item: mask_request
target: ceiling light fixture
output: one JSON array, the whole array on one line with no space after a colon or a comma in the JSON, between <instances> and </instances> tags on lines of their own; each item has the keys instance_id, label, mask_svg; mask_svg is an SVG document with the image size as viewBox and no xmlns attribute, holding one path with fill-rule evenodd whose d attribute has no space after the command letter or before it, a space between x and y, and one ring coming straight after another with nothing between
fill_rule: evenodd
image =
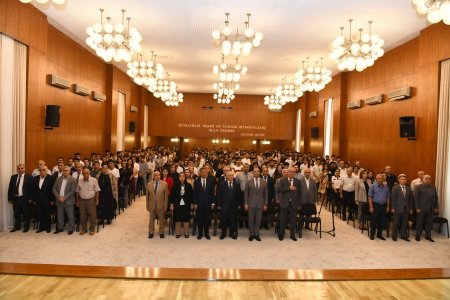
<instances>
[{"instance_id":1,"label":"ceiling light fixture","mask_svg":"<svg viewBox=\"0 0 450 300\"><path fill-rule=\"evenodd\" d=\"M110 17L106 17L106 23L103 22L103 15L104 9L100 9L101 15L100 23L96 23L92 26L90 26L85 30L89 36L86 40L86 44L90 46L96 53L100 57L106 62L113 60L117 62L123 61L130 62L134 53L140 53L142 50L141 42L143 38L135 27L130 28L130 17L127 17L125 22L125 10L122 8L122 22L114 25L113 24Z\"/></svg>"},{"instance_id":2,"label":"ceiling light fixture","mask_svg":"<svg viewBox=\"0 0 450 300\"><path fill-rule=\"evenodd\" d=\"M233 100L235 99L235 91L239 90L241 86L237 83L231 82L219 82L213 84L213 88L215 91L213 98L219 103L223 103L228 104Z\"/></svg>"},{"instance_id":3,"label":"ceiling light fixture","mask_svg":"<svg viewBox=\"0 0 450 300\"><path fill-rule=\"evenodd\" d=\"M450 0L412 0L412 2L416 7L417 12L420 14L427 14L427 18L430 23L437 23L442 20L445 24L450 25Z\"/></svg>"},{"instance_id":4,"label":"ceiling light fixture","mask_svg":"<svg viewBox=\"0 0 450 300\"><path fill-rule=\"evenodd\" d=\"M384 55L383 44L384 46L384 40L377 35L372 35L371 28L372 21L369 21L369 33L362 33L363 29L359 28L359 34L352 35L352 29L351 27L353 19L349 19L349 37L345 38L343 33L344 27L340 27L342 33L331 43L330 48L331 52L330 57L337 65L338 70L342 71L346 70L351 71L356 70L360 72L367 68L372 66L376 60Z\"/></svg>"},{"instance_id":5,"label":"ceiling light fixture","mask_svg":"<svg viewBox=\"0 0 450 300\"><path fill-rule=\"evenodd\" d=\"M225 58L223 54L222 56L222 63L219 65L214 65L213 68L213 73L217 75L218 73L219 77L219 80L223 82L239 82L241 75L245 75L249 69L245 66L241 66L239 63L239 59L235 58L236 62L234 66L225 63Z\"/></svg>"},{"instance_id":6,"label":"ceiling light fixture","mask_svg":"<svg viewBox=\"0 0 450 300\"><path fill-rule=\"evenodd\" d=\"M244 34L240 34L238 28L234 34L232 29L229 25L229 17L230 13L226 13L225 27L222 28L222 30L214 30L212 34L213 40L213 44L217 47L221 47L222 55L227 56L234 55L232 56L238 57L241 55L245 56L249 56L251 52L252 48L256 48L260 46L263 36L261 32L257 32L255 33L254 29L250 27L250 18L251 14L247 12L247 21L243 23L245 24Z\"/></svg>"},{"instance_id":7,"label":"ceiling light fixture","mask_svg":"<svg viewBox=\"0 0 450 300\"><path fill-rule=\"evenodd\" d=\"M149 91L154 92L157 87L158 80L163 80L165 74L164 67L160 64L155 62L157 56L154 55L154 51L151 51L152 55L151 61L144 61L141 54L137 55L137 59L127 64L128 69L127 74L133 79L136 84L141 85L145 85Z\"/></svg>"},{"instance_id":8,"label":"ceiling light fixture","mask_svg":"<svg viewBox=\"0 0 450 300\"><path fill-rule=\"evenodd\" d=\"M323 89L325 85L331 82L331 71L328 69L323 67L323 58L321 58L320 65L317 60L314 67L310 66L309 57L307 57L307 63L305 68L305 61L302 61L302 69L299 69L295 75L295 79L294 81L295 85L299 86L301 91L305 92L307 91L311 92L313 91L317 92Z\"/></svg>"}]
</instances>

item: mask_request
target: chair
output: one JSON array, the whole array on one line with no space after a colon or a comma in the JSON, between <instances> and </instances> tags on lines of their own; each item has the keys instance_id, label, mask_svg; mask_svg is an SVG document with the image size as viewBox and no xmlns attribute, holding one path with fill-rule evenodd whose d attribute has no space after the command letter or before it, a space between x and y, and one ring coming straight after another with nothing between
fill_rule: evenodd
<instances>
[{"instance_id":1,"label":"chair","mask_svg":"<svg viewBox=\"0 0 450 300\"><path fill-rule=\"evenodd\" d=\"M321 218L317 216L317 208L315 204L313 203L304 203L301 207L299 215L299 222L298 229L299 233L301 229L301 226L303 226L303 223L314 223L316 224L315 231L317 235L317 224L319 227L319 234L321 239Z\"/></svg>"},{"instance_id":2,"label":"chair","mask_svg":"<svg viewBox=\"0 0 450 300\"><path fill-rule=\"evenodd\" d=\"M443 217L436 216L434 217L433 218L433 224L439 224L439 227L438 232L441 233L442 229L442 225L445 224L446 224L447 231L447 235L449 239L450 238L448 222L448 219L447 219Z\"/></svg>"},{"instance_id":3,"label":"chair","mask_svg":"<svg viewBox=\"0 0 450 300\"><path fill-rule=\"evenodd\" d=\"M350 220L350 216L353 220L353 227L355 228L356 219L358 215L358 205L355 203L351 203L348 208L349 214L349 218L347 220L347 224L348 224Z\"/></svg>"},{"instance_id":4,"label":"chair","mask_svg":"<svg viewBox=\"0 0 450 300\"><path fill-rule=\"evenodd\" d=\"M370 208L369 203L364 203L362 204L362 208L361 225L360 223L361 229L361 233L363 233L365 229L366 230L369 237L370 225L370 218L371 220Z\"/></svg>"},{"instance_id":5,"label":"chair","mask_svg":"<svg viewBox=\"0 0 450 300\"><path fill-rule=\"evenodd\" d=\"M102 224L102 228L103 228L106 226L104 225L103 212L102 210L98 205L96 209L97 221L97 233L99 232L99 228L100 224Z\"/></svg>"}]
</instances>

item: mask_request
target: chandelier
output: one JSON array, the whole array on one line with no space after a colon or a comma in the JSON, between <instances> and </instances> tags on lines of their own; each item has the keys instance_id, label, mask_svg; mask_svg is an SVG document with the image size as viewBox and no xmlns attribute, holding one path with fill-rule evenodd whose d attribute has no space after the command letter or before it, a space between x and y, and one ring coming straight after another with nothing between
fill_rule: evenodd
<instances>
[{"instance_id":1,"label":"chandelier","mask_svg":"<svg viewBox=\"0 0 450 300\"><path fill-rule=\"evenodd\" d=\"M106 23L103 22L103 15L104 9L100 9L101 15L100 23L96 23L92 26L89 26L86 30L89 37L86 40L86 44L90 46L96 53L100 57L106 62L113 60L117 62L123 61L130 62L134 53L139 53L143 50L140 44L142 37L136 28L130 28L130 19L128 16L125 24L125 10L122 8L122 22L114 25L111 21L110 17L106 17Z\"/></svg>"},{"instance_id":2,"label":"chandelier","mask_svg":"<svg viewBox=\"0 0 450 300\"><path fill-rule=\"evenodd\" d=\"M222 55L222 63L219 65L214 65L213 68L213 73L217 75L218 73L219 77L219 80L223 82L239 82L241 75L245 75L246 74L248 70L246 66L241 66L238 61L238 58L236 58L236 62L234 66L234 67L230 64L226 64L225 61L224 55Z\"/></svg>"},{"instance_id":3,"label":"chandelier","mask_svg":"<svg viewBox=\"0 0 450 300\"><path fill-rule=\"evenodd\" d=\"M450 0L412 0L412 2L416 7L417 12L420 14L427 14L427 18L430 23L439 23L442 19L445 24L450 25Z\"/></svg>"},{"instance_id":4,"label":"chandelier","mask_svg":"<svg viewBox=\"0 0 450 300\"><path fill-rule=\"evenodd\" d=\"M229 104L231 101L235 99L235 91L239 90L240 86L238 83L218 82L220 83L215 83L213 84L213 88L215 91L213 98L219 103Z\"/></svg>"},{"instance_id":5,"label":"chandelier","mask_svg":"<svg viewBox=\"0 0 450 300\"><path fill-rule=\"evenodd\" d=\"M59 5L60 4L62 4L66 2L66 0L51 0L51 2L52 2ZM44 4L50 1L48 0L36 0L34 1L40 4ZM30 3L33 1L31 0L20 0L20 2L25 3Z\"/></svg>"},{"instance_id":6,"label":"chandelier","mask_svg":"<svg viewBox=\"0 0 450 300\"><path fill-rule=\"evenodd\" d=\"M249 56L251 52L252 48L256 48L260 46L263 36L261 32L257 32L255 33L254 29L250 27L250 18L251 14L247 12L247 21L243 23L245 24L245 28L242 35L237 28L235 34L229 25L229 17L230 13L225 13L226 17L225 26L220 30L214 30L212 34L213 40L213 44L218 47L221 47L222 54L225 56L234 55L232 56L238 57L241 55L245 56Z\"/></svg>"},{"instance_id":7,"label":"chandelier","mask_svg":"<svg viewBox=\"0 0 450 300\"><path fill-rule=\"evenodd\" d=\"M176 84L174 81L170 81L166 79L164 80L160 79L155 86L149 86L149 91L152 92L154 97L159 98L168 106L178 106L183 100L184 95L182 93L178 93Z\"/></svg>"},{"instance_id":8,"label":"chandelier","mask_svg":"<svg viewBox=\"0 0 450 300\"><path fill-rule=\"evenodd\" d=\"M270 111L271 110L281 110L282 106L286 105L286 101L280 97L276 95L271 95L269 96L265 96L264 99L264 105L267 105Z\"/></svg>"},{"instance_id":9,"label":"chandelier","mask_svg":"<svg viewBox=\"0 0 450 300\"><path fill-rule=\"evenodd\" d=\"M164 67L160 64L155 62L157 56L152 52L152 57L151 61L146 61L142 59L142 55L138 55L137 59L127 64L128 69L127 74L133 79L136 84L141 85L145 85L151 91L156 91L158 80L164 80Z\"/></svg>"},{"instance_id":10,"label":"chandelier","mask_svg":"<svg viewBox=\"0 0 450 300\"><path fill-rule=\"evenodd\" d=\"M286 76L283 80L283 84L278 86L275 90L275 95L281 99L283 99L285 103L292 103L297 101L299 97L303 95L302 89L301 91L300 86L293 84L287 84L286 80Z\"/></svg>"},{"instance_id":11,"label":"chandelier","mask_svg":"<svg viewBox=\"0 0 450 300\"><path fill-rule=\"evenodd\" d=\"M305 61L302 61L302 69L299 69L295 75L295 84L301 88L299 89L303 92L309 91L310 92L314 91L317 92L323 89L325 85L331 82L331 71L327 69L322 66L323 58L321 58L320 66L317 60L314 67L310 66L309 61L309 57L307 57L307 66L305 69Z\"/></svg>"},{"instance_id":12,"label":"chandelier","mask_svg":"<svg viewBox=\"0 0 450 300\"><path fill-rule=\"evenodd\" d=\"M369 67L373 66L374 62L380 57L384 55L383 44L384 46L384 40L377 35L372 35L371 28L372 21L369 21L369 33L362 33L363 29L359 28L359 34L352 35L352 29L351 27L353 19L349 19L349 37L345 38L343 34L344 27L340 27L341 33L332 43L330 47L331 50L330 57L337 65L338 70L342 71L346 70L351 71L356 70L360 72Z\"/></svg>"}]
</instances>

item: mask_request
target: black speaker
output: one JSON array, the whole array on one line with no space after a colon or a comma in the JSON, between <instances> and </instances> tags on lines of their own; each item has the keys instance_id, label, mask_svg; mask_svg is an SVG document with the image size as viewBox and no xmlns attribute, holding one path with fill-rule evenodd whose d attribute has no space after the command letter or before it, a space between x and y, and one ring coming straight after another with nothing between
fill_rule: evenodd
<instances>
[{"instance_id":1,"label":"black speaker","mask_svg":"<svg viewBox=\"0 0 450 300\"><path fill-rule=\"evenodd\" d=\"M408 138L415 137L415 117L413 116L404 116L399 118L400 128L400 137L406 137Z\"/></svg>"},{"instance_id":2,"label":"black speaker","mask_svg":"<svg viewBox=\"0 0 450 300\"><path fill-rule=\"evenodd\" d=\"M318 139L319 135L319 128L317 127L312 127L311 130L311 138L316 139Z\"/></svg>"},{"instance_id":3,"label":"black speaker","mask_svg":"<svg viewBox=\"0 0 450 300\"><path fill-rule=\"evenodd\" d=\"M45 126L50 127L59 127L60 119L60 106L56 105L47 105L46 107L46 111Z\"/></svg>"},{"instance_id":4,"label":"black speaker","mask_svg":"<svg viewBox=\"0 0 450 300\"><path fill-rule=\"evenodd\" d=\"M135 123L134 121L130 121L129 124L129 133L135 133Z\"/></svg>"}]
</instances>

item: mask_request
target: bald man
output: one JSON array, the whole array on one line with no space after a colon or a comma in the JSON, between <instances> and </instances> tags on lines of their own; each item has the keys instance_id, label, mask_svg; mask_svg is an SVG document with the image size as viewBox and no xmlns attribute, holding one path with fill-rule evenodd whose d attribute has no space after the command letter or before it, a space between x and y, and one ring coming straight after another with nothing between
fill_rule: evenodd
<instances>
[{"instance_id":1,"label":"bald man","mask_svg":"<svg viewBox=\"0 0 450 300\"><path fill-rule=\"evenodd\" d=\"M425 225L425 239L431 242L435 242L431 237L431 231L433 223L433 214L438 214L438 197L436 187L431 184L431 175L424 175L423 179L423 183L415 187L414 196L414 200L417 217L416 237L416 241L420 241L420 239L424 225Z\"/></svg>"},{"instance_id":2,"label":"bald man","mask_svg":"<svg viewBox=\"0 0 450 300\"><path fill-rule=\"evenodd\" d=\"M40 175L40 168L45 167L46 167L46 162L42 160L38 160L37 163L37 168L33 170L32 174L31 175L32 177L36 177ZM47 173L48 175L52 175L52 173L47 167Z\"/></svg>"}]
</instances>

